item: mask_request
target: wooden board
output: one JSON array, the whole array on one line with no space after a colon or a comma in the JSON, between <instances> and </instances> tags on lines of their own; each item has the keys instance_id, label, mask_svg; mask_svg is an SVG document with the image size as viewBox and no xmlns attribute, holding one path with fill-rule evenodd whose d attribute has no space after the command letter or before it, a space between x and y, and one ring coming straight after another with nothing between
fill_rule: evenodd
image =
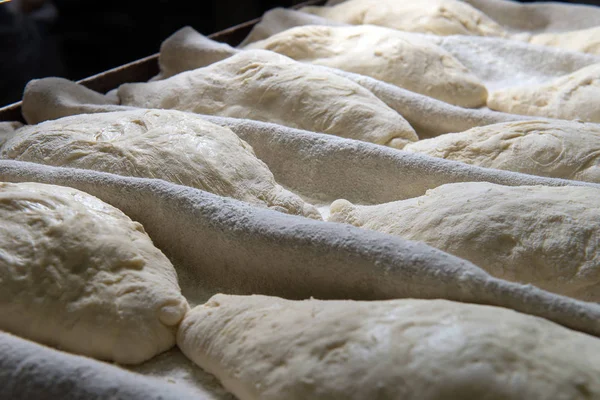
<instances>
[{"instance_id":1,"label":"wooden board","mask_svg":"<svg viewBox=\"0 0 600 400\"><path fill-rule=\"evenodd\" d=\"M78 81L81 84L97 92L105 93L125 83L132 82L144 82L159 73L158 58L158 53L152 55ZM238 45L249 33L256 23L260 22L260 18L258 18L209 35L208 38L234 46ZM17 102L0 108L0 121L18 121L25 122L21 114L21 102ZM310 0L291 7L295 9L310 5L324 4L325 0Z\"/></svg>"}]
</instances>

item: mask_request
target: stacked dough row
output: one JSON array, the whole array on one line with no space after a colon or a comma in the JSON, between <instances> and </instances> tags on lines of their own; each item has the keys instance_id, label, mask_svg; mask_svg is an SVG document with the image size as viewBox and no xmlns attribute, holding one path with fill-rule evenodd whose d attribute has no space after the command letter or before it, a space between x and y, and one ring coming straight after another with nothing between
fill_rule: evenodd
<instances>
[{"instance_id":1,"label":"stacked dough row","mask_svg":"<svg viewBox=\"0 0 600 400\"><path fill-rule=\"evenodd\" d=\"M439 300L398 300L370 302L305 300L295 301L263 296L217 296L190 311L180 293L173 267L145 234L142 227L111 206L75 189L48 185L24 183L2 185L3 221L19 228L21 235L3 244L4 254L27 263L28 272L18 277L3 269L3 290L2 319L3 329L70 351L125 363L141 362L169 348L175 340L183 352L202 368L216 375L227 388L240 398L360 398L371 397L446 398L450 392L471 399L490 392L499 398L520 398L525 394L539 397L557 393L576 398L582 393L597 393L598 339L562 327L545 320L501 308L465 304ZM34 244L45 243L33 254L18 240L24 237ZM46 260L58 259L51 269ZM479 376L475 385L471 375Z\"/></svg>"},{"instance_id":2,"label":"stacked dough row","mask_svg":"<svg viewBox=\"0 0 600 400\"><path fill-rule=\"evenodd\" d=\"M437 300L350 301L284 300L276 297L219 295L190 311L177 286L172 265L143 233L142 228L115 209L82 192L64 188L5 184L7 220L32 235L32 240L47 243L49 264L40 254L24 256L26 248L8 240L4 247L15 262L5 271L8 279L23 265L40 264L28 278L1 281L21 296L23 308L2 315L3 328L28 338L90 356L122 362L142 362L176 343L195 364L216 375L224 386L240 398L462 398L478 398L486 394L495 398L551 397L580 398L600 396L599 340L538 318L503 309ZM246 51L220 62L157 82L122 86L117 93L123 106L175 109L222 116L253 119L343 136L475 164L533 174L599 182L596 172L598 125L567 121L539 121L493 125L421 141L406 121L366 89L353 82L270 53ZM357 207L340 200L333 204L330 219L425 242L469 260L497 276L587 300L598 301L600 275L596 249L600 225L597 187L508 187L483 183L446 184L422 196L395 203ZM288 213L319 218L315 208L276 183L267 166L255 157L251 147L230 131L190 114L173 111L138 110L68 117L22 128L14 133L0 149L2 157L50 165L98 170L121 175L162 179ZM124 227L120 247L102 231L102 220ZM458 71L461 84L474 80L452 61L437 67L440 74ZM59 291L45 288L57 274L66 278ZM54 321L64 321L72 336L58 328L44 329ZM81 336L102 345L100 350L80 341ZM37 309L40 299L49 298L46 309ZM75 210L74 223L63 223ZM88 259L93 268L79 268ZM69 226L76 230L57 235ZM107 261L98 260L99 248ZM58 248L73 250L56 254ZM74 296L60 296L61 290Z\"/></svg>"},{"instance_id":3,"label":"stacked dough row","mask_svg":"<svg viewBox=\"0 0 600 400\"><path fill-rule=\"evenodd\" d=\"M524 40L537 45L554 46L565 49L600 54L600 27L591 28L569 32L536 34L513 34L477 9L465 3L455 0L397 1L349 0L331 7L307 7L301 10L338 22L355 25L374 25L406 31L443 35L470 35L509 38ZM577 118L587 122L600 122L599 100L600 96L600 64L584 68L571 74L540 85L532 85L494 91L487 100L487 105L490 109L517 114L556 118L573 119ZM320 27L315 34L310 28L302 27L273 36L250 46L272 49L294 58L321 63L324 57L327 63L335 63L337 68L355 68L352 61L339 60L339 41L351 31L355 42L363 28ZM307 53L286 44L306 35L313 35L318 38L312 42L314 47ZM355 45L355 52L371 53ZM372 52L377 56L380 51L375 45ZM425 66L423 76L427 77L429 67ZM390 36L394 34L386 34L381 29L379 35ZM402 63L402 58L395 57L397 63ZM386 47L385 43L379 42L379 46ZM410 80L418 82L418 76ZM480 105L473 100L473 106ZM432 84L435 79L428 79Z\"/></svg>"},{"instance_id":4,"label":"stacked dough row","mask_svg":"<svg viewBox=\"0 0 600 400\"><path fill-rule=\"evenodd\" d=\"M539 334L550 329L557 329L558 349L562 346L592 346L590 351L593 355L596 340L549 323L537 318L509 312L498 308L486 310L486 307L462 305L458 303L427 301L418 302L405 300L375 303L347 302L309 302L305 305L288 301L289 305L276 298L260 297L256 298L217 296L208 303L195 309L184 321L179 334L179 342L182 349L190 358L207 370L217 375L226 387L242 398L271 397L276 398L282 396L296 398L314 395L311 391L306 392L305 379L314 379L314 389L320 391L325 390L326 396L346 397L350 393L357 393L357 397L375 395L373 390L382 390L372 384L368 377L365 382L360 382L361 391L356 391L354 380L346 380L351 366L363 365L357 373L362 373L376 364L361 364L352 362L352 357L357 357L365 350L360 350L356 356L343 356L339 369L334 370L337 378L342 381L331 387L326 384L329 380L325 371L321 372L317 365L327 359L325 366L336 360L340 351L334 349L344 349L345 344L340 347L337 343L346 343L352 349L368 337L370 331L385 323L389 310L397 310L400 314L390 320L401 324L414 324L425 327L419 309L440 310L429 317L438 324L431 328L431 335L446 335L446 330L450 328L444 318L454 319L458 313L464 312L468 317L460 322L452 323L452 329L457 329L461 332L469 332L473 337L461 346L477 346L480 340L493 340L497 345L497 351L501 354L506 351L506 346L515 347L515 340L507 342L505 337L499 336L495 339L488 333L472 333L473 328L488 326L491 322L485 318L492 318L494 322L499 318L506 324L506 320L515 321L510 323L511 333L518 337L528 337L533 341L538 340L530 334L531 325L541 323ZM27 304L27 300L32 301L28 309L15 310L14 315L21 316L21 322L16 318L10 318L14 325L6 328L16 333L50 344L56 345L69 350L102 358L115 359L121 362L135 362L143 360L165 349L164 345L152 345L156 335L152 334L152 327L163 329L164 324L156 323L164 320L157 317L166 313L171 317L166 319L171 324L177 324L186 308L186 302L169 300L169 296L179 300L178 286L166 277L173 273L172 267L163 257L161 262L157 263L153 259L148 262L142 257L138 257L139 261L134 263L114 257L111 261L121 267L116 270L117 277L108 279L101 273L105 272L100 266L97 278L86 270L83 279L78 275L82 270L69 271L66 265L66 281L74 281L81 286L67 287L63 286L63 290L76 293L94 292L94 297L75 298L70 302L83 304L89 308L82 307L78 310L69 309L70 303L64 305L64 297L54 298L45 295L45 304L50 309L36 310L33 301L27 297L35 286L35 281L45 281L43 268L40 272L42 276L32 277L34 287L27 290L15 291L25 298L20 304ZM436 387L431 387L425 373L428 363L439 363L439 353L437 349L432 355L423 354L419 356L419 367L402 369L386 375L383 396L392 396L403 395L407 389L394 383L401 379L406 379L416 373L416 380L421 383L413 389L415 398L421 397L423 393L432 393L433 398L446 396L449 382L455 382L460 376L449 375L447 380L441 380ZM125 340L126 344L113 340L114 347L100 352L95 350L87 341L82 344L61 332L54 332L43 329L29 331L24 328L32 318L31 309L39 313L33 316L38 319L38 326L47 326L49 321L45 320L50 316L53 322L68 320L76 317L78 311L93 320L81 326L76 325L70 328L74 338L86 337L98 343L111 342L103 331L95 328L94 323L107 327L106 320L110 321L111 333L124 331L136 337L136 341L117 335L118 339ZM284 355L277 356L278 349L285 349L290 342L286 337L281 337L279 331L273 331L273 338L265 335L265 329L268 333L274 329L272 319L277 321L275 326L281 327L281 332L294 332L294 336L300 341L305 334L309 338L315 335L324 339L319 343L307 338L308 348L300 344L294 346L303 367L298 371L293 370L287 373L285 378L272 377L270 363L280 363L269 358L265 360L264 354L260 352L261 346L267 346L269 352L275 352L273 357L284 357ZM76 134L74 127L73 120L89 121L95 117L109 121L118 121L117 127L126 126L134 121L138 124L145 121L149 128L154 128L143 117L155 118L161 114L156 111L137 111L133 112L87 115L41 124L36 129L71 123L68 132L71 137ZM82 262L79 249L93 243L106 250L102 242L97 240L93 241L89 237L98 232L90 232L86 235L81 235L90 226L99 226L95 220L80 227L71 225L73 235L77 235L81 240L78 247L71 245L71 253L62 256L62 260L75 256L75 262ZM474 386L468 378L461 385L462 393L468 396L475 395L483 390L488 390L485 385L497 385L496 380L512 379L509 377L488 375L483 378L485 384ZM393 365L405 363L400 359L394 357L405 357L402 348L392 350L376 341L367 348L375 363L379 364L378 351L388 354L391 350L395 356L388 361ZM156 276L149 272L155 268L160 270L159 277L170 283L169 289L155 291L157 286L147 286L145 275ZM230 319L233 314L236 325L227 325L237 333L232 336L226 336L227 343L222 343L223 332L219 324L205 317L207 312L220 322ZM446 368L452 372L456 366L463 368L472 361L455 357L463 351L457 348L450 351L447 357L450 363ZM334 313L345 324L358 324L366 331L343 330L336 329L330 334L329 330L337 324L329 319L329 313ZM46 207L41 209L42 216L46 215L48 207L48 198L55 197L65 189L54 188L40 188L43 195L34 200L44 202ZM76 203L93 204L94 199L68 188L67 192L71 202L70 207L81 206ZM546 390L530 384L528 387L514 386L504 395L518 397L528 391L537 394ZM108 145L118 144L118 139L123 140L123 132L117 132L115 123L101 125L101 131L110 132L111 136ZM133 290L124 285L127 275L131 273L130 269L139 269L141 277ZM249 304L253 305L249 311L258 313L265 318L271 314L271 319L266 319L263 324L253 322L251 330L247 325L246 318L253 318L248 313ZM543 364L551 360L551 364L559 362L573 364L571 360L557 360L558 354L537 355L533 358ZM564 382L572 379L560 372L560 377L556 377L557 371L546 374L543 378L561 381L561 390L572 391L570 387L564 388ZM414 340L411 332L397 333L390 333L395 339L390 342L402 342ZM292 315L299 314L289 322L281 319L282 312L278 307L292 307ZM592 370L590 382L593 382L595 367L593 358L589 366L584 360L584 368ZM147 300L141 304L132 301L128 298L132 293ZM33 224L18 220L19 214L15 214L13 208L10 215L25 227L29 227ZM262 338L264 345L258 343L244 344L248 337L253 338ZM179 122L181 126L188 118L193 120L199 118L181 113ZM81 334L79 329L86 329L94 332L100 339ZM120 305L118 314L110 313L112 301ZM117 322L124 323L132 323L134 327L116 329ZM244 373L240 376L230 377L230 371L241 369ZM174 330L166 330L171 333L165 339L166 344L172 343ZM267 389L258 393L250 388L259 384ZM528 327L528 335L518 334L519 326ZM103 205L106 214L119 212L107 205ZM264 371L249 367L266 362ZM302 333L298 332L297 326L307 326L312 327ZM578 335L591 343L584 344L573 338ZM371 316L366 319L359 314L363 309ZM140 346L142 355L132 355L132 352ZM98 289L94 290L98 278L104 284ZM163 301L173 308L159 308ZM177 116L177 112L164 112L169 117ZM257 354L241 351L246 348L259 352ZM55 242L54 249L62 248L63 243ZM99 312L99 305L106 309L105 315ZM134 320L129 320L126 315L138 315ZM136 258L134 254L125 253L125 256ZM102 138L96 134L101 143L108 137ZM382 379L380 375L375 375L372 379ZM134 137L136 132L129 131L128 134ZM7 243L4 247L10 249L12 244ZM52 137L52 130L49 130L47 137ZM142 329L144 333L138 334L136 329ZM375 304L382 309L371 309ZM306 356L315 353L315 359ZM121 351L125 345L129 352ZM479 355L475 352L473 356L478 360ZM152 137L151 133L147 138L151 143ZM109 264L106 268L111 269L116 268ZM92 211L101 207L94 205ZM147 327L140 322L145 322L151 327ZM346 350L352 355L355 350ZM282 345L273 346L274 341ZM146 322L139 317L146 316ZM516 320L525 319L521 324ZM67 213L72 210L67 209L62 211ZM157 315L154 307L159 307ZM15 142L14 138L6 144ZM105 285L114 281L114 285ZM35 153L35 146L30 150ZM273 308L272 314L267 313ZM422 331L417 336L422 337ZM308 371L310 376L304 376ZM404 335L396 338L397 334ZM310 312L305 314L304 309ZM121 255L117 250L116 255ZM22 259L22 254L17 255ZM495 355L491 360L496 360ZM214 346L210 344L216 341ZM38 224L35 228L40 229ZM327 371L331 372L328 366Z\"/></svg>"}]
</instances>

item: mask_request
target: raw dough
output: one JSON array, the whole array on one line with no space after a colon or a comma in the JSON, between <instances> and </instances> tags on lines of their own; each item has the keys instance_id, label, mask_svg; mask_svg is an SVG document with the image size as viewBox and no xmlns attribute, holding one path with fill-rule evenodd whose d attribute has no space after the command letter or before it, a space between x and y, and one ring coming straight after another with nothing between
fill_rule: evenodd
<instances>
[{"instance_id":1,"label":"raw dough","mask_svg":"<svg viewBox=\"0 0 600 400\"><path fill-rule=\"evenodd\" d=\"M203 68L181 73L165 80L153 82L122 85L117 92L122 104L147 108L175 109L203 114L259 120L311 131L331 134L400 148L409 142L417 140L417 135L408 122L369 91L353 81L275 53L262 50L248 50Z\"/></svg>"},{"instance_id":2,"label":"raw dough","mask_svg":"<svg viewBox=\"0 0 600 400\"><path fill-rule=\"evenodd\" d=\"M87 356L124 363L140 363L172 347L175 342L175 330L189 308L180 292L175 269L165 255L155 247L141 225L133 221L119 210L86 193L71 188L35 183L0 183L0 329L42 343Z\"/></svg>"},{"instance_id":3,"label":"raw dough","mask_svg":"<svg viewBox=\"0 0 600 400\"><path fill-rule=\"evenodd\" d=\"M557 33L544 33L531 36L528 41L533 44L557 47L564 49L571 50L600 55L600 27L595 27L593 28Z\"/></svg>"},{"instance_id":4,"label":"raw dough","mask_svg":"<svg viewBox=\"0 0 600 400\"><path fill-rule=\"evenodd\" d=\"M0 148L14 133L14 131L22 127L24 125L19 122L15 121L3 121L5 122L0 122Z\"/></svg>"},{"instance_id":5,"label":"raw dough","mask_svg":"<svg viewBox=\"0 0 600 400\"><path fill-rule=\"evenodd\" d=\"M586 67L572 73L543 84L517 87L497 90L489 95L487 104L490 109L515 114L565 119L579 119L586 122L600 122L600 62Z\"/></svg>"},{"instance_id":6,"label":"raw dough","mask_svg":"<svg viewBox=\"0 0 600 400\"><path fill-rule=\"evenodd\" d=\"M485 105L487 97L487 90L481 81L475 76L450 53L427 40L411 34L391 29L365 25L361 26L336 27L326 26L303 26L292 28L261 41L250 44L245 48L271 50L299 61L336 68L373 77L382 81L456 105L466 107L477 107Z\"/></svg>"},{"instance_id":7,"label":"raw dough","mask_svg":"<svg viewBox=\"0 0 600 400\"><path fill-rule=\"evenodd\" d=\"M475 8L465 2L454 0L349 0L331 7L310 6L302 8L301 11L317 15L335 21L357 25L364 24L378 25L405 31L428 33L445 36L452 35L505 36L506 32L499 24Z\"/></svg>"},{"instance_id":8,"label":"raw dough","mask_svg":"<svg viewBox=\"0 0 600 400\"><path fill-rule=\"evenodd\" d=\"M463 132L446 134L430 139L420 141L407 145L404 150L479 166L550 177L579 180L600 183L600 125L568 121L531 120L533 121L508 122L473 128Z\"/></svg>"},{"instance_id":9,"label":"raw dough","mask_svg":"<svg viewBox=\"0 0 600 400\"><path fill-rule=\"evenodd\" d=\"M355 206L345 200L337 200L331 205L329 221L347 223L360 227L400 236L406 239L420 241L470 261L497 277L508 280L533 284L543 289L587 301L600 301L600 190L590 187L504 186L483 182L468 182L443 185L427 191L425 195L401 201L371 206Z\"/></svg>"},{"instance_id":10,"label":"raw dough","mask_svg":"<svg viewBox=\"0 0 600 400\"><path fill-rule=\"evenodd\" d=\"M250 145L238 138L230 129L213 124L193 114L168 110L135 110L119 112L77 115L21 128L0 150L0 157L46 164L104 171L121 175L162 179L176 183L197 188L223 196L231 197L257 205L285 212L320 219L318 210L276 183L272 174L266 165L256 157Z\"/></svg>"},{"instance_id":11,"label":"raw dough","mask_svg":"<svg viewBox=\"0 0 600 400\"><path fill-rule=\"evenodd\" d=\"M177 342L182 351L198 365L219 378L225 387L242 400L367 399L432 400L600 399L600 340L540 318L497 307L461 303L442 300L330 301L313 300L295 301L265 296L233 296L218 294L204 305L192 309L185 317L178 334Z\"/></svg>"}]
</instances>

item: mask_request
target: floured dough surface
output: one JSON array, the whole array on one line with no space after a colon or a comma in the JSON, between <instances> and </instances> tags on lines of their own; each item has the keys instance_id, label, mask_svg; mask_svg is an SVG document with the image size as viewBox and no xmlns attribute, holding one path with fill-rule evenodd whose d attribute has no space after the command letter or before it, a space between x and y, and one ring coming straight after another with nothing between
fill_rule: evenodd
<instances>
[{"instance_id":1,"label":"floured dough surface","mask_svg":"<svg viewBox=\"0 0 600 400\"><path fill-rule=\"evenodd\" d=\"M331 205L329 221L347 223L360 227L400 236L406 239L420 241L470 261L497 277L508 280L533 284L543 289L587 301L600 301L600 190L590 187L504 186L481 182L468 182L443 185L428 191L422 196L401 201L371 206L355 206L345 200L337 200Z\"/></svg>"},{"instance_id":2,"label":"floured dough surface","mask_svg":"<svg viewBox=\"0 0 600 400\"><path fill-rule=\"evenodd\" d=\"M366 24L377 25L405 31L428 33L444 36L449 35L506 36L506 32L499 24L475 8L465 2L454 0L348 0L331 7L323 6L316 6L304 7L300 11L306 12L339 22L357 25Z\"/></svg>"},{"instance_id":3,"label":"floured dough surface","mask_svg":"<svg viewBox=\"0 0 600 400\"><path fill-rule=\"evenodd\" d=\"M544 33L531 36L529 42L533 44L549 46L565 49L600 55L600 27L596 27L581 30L553 33Z\"/></svg>"},{"instance_id":4,"label":"floured dough surface","mask_svg":"<svg viewBox=\"0 0 600 400\"><path fill-rule=\"evenodd\" d=\"M445 134L431 139L423 140L407 145L404 150L479 166L550 177L579 180L600 183L600 125L570 121L531 120L488 125L474 128L458 133Z\"/></svg>"},{"instance_id":5,"label":"floured dough surface","mask_svg":"<svg viewBox=\"0 0 600 400\"><path fill-rule=\"evenodd\" d=\"M19 122L15 121L3 121L5 122L0 122L0 148L5 142L5 141L13 135L15 130L16 130L23 126L24 125Z\"/></svg>"},{"instance_id":6,"label":"floured dough surface","mask_svg":"<svg viewBox=\"0 0 600 400\"><path fill-rule=\"evenodd\" d=\"M193 114L169 110L135 110L120 112L76 115L21 128L0 150L0 157L51 165L90 169L129 176L163 179L178 184L194 187L223 196L231 197L264 207L269 207L283 212L316 218L320 218L318 210L277 184L267 165L258 159L250 145L240 139L229 129L209 122Z\"/></svg>"},{"instance_id":7,"label":"floured dough surface","mask_svg":"<svg viewBox=\"0 0 600 400\"><path fill-rule=\"evenodd\" d=\"M119 210L86 193L71 188L35 183L0 183L0 309L0 329L42 343L87 356L129 364L140 363L172 347L175 342L175 332L188 307L180 291L175 270L165 255L154 245L140 224L131 220Z\"/></svg>"},{"instance_id":8,"label":"floured dough surface","mask_svg":"<svg viewBox=\"0 0 600 400\"><path fill-rule=\"evenodd\" d=\"M539 85L522 86L498 90L493 92L489 95L487 104L490 109L509 113L571 120L578 119L587 122L600 122L600 63L588 66L572 73Z\"/></svg>"},{"instance_id":9,"label":"floured dough surface","mask_svg":"<svg viewBox=\"0 0 600 400\"><path fill-rule=\"evenodd\" d=\"M502 308L453 302L444 300L328 301L313 300L295 301L265 296L233 296L218 294L207 303L191 310L186 316L178 333L178 345L187 356L204 369L216 375L226 387L241 400L260 399L345 399L461 400L466 399L511 400L524 399L590 399L600 397L600 341L596 338L563 327L543 319Z\"/></svg>"},{"instance_id":10,"label":"floured dough surface","mask_svg":"<svg viewBox=\"0 0 600 400\"><path fill-rule=\"evenodd\" d=\"M191 395L195 396L194 399L203 400L237 400L233 395L225 390L219 382L217 378L198 367L190 360L176 347L166 352L161 354L142 364L126 367L131 371L153 378L163 383L167 383L179 389L183 389Z\"/></svg>"},{"instance_id":11,"label":"floured dough surface","mask_svg":"<svg viewBox=\"0 0 600 400\"><path fill-rule=\"evenodd\" d=\"M299 61L336 68L373 77L382 81L453 104L466 107L479 107L486 103L487 91L483 83L453 56L447 51L425 39L403 32L375 26L354 26L342 27L309 25L292 28L246 47L252 49L264 49L277 52Z\"/></svg>"},{"instance_id":12,"label":"floured dough surface","mask_svg":"<svg viewBox=\"0 0 600 400\"><path fill-rule=\"evenodd\" d=\"M165 80L146 83L126 84L119 87L118 94L122 105L150 108L174 109L196 113L258 120L321 133L325 133L400 148L409 142L417 140L417 135L408 122L369 91L353 81L275 53L262 50L248 50L203 68L181 73Z\"/></svg>"}]
</instances>

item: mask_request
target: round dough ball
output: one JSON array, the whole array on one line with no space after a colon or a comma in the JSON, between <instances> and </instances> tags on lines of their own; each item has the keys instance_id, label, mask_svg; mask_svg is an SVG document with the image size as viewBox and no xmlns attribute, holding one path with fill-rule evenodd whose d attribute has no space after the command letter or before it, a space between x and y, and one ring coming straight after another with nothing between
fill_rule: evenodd
<instances>
[{"instance_id":1,"label":"round dough ball","mask_svg":"<svg viewBox=\"0 0 600 400\"><path fill-rule=\"evenodd\" d=\"M600 301L600 194L600 190L592 187L503 186L484 182L468 182L443 185L428 191L422 196L405 200L370 206L356 206L344 200L337 200L331 205L329 221L345 223L422 242L472 262L496 277L517 282L533 284L543 289L587 301Z\"/></svg>"},{"instance_id":2,"label":"round dough ball","mask_svg":"<svg viewBox=\"0 0 600 400\"><path fill-rule=\"evenodd\" d=\"M335 68L372 77L379 80L462 107L479 107L485 105L487 97L487 91L483 83L450 53L431 42L412 34L375 26L301 26L284 31L261 41L250 44L247 48L254 49L265 49L282 54L298 61Z\"/></svg>"},{"instance_id":3,"label":"round dough ball","mask_svg":"<svg viewBox=\"0 0 600 400\"><path fill-rule=\"evenodd\" d=\"M264 296L232 296L219 294L214 296L205 304L192 309L182 322L177 341L179 348L200 367L217 376L224 386L241 400L302 400L306 399L339 400L447 400L600 399L600 340L542 319L503 308L453 302L444 300L330 301L313 300L293 301Z\"/></svg>"},{"instance_id":4,"label":"round dough ball","mask_svg":"<svg viewBox=\"0 0 600 400\"><path fill-rule=\"evenodd\" d=\"M258 206L271 208L283 212L321 219L317 209L286 189L277 184L268 166L256 157L251 146L242 140L229 129L209 122L193 114L169 110L136 110L131 111L76 115L25 127L14 133L12 137L0 150L0 157L57 166L64 166L102 171L127 176L155 178L193 187L223 196L235 198Z\"/></svg>"},{"instance_id":5,"label":"round dough ball","mask_svg":"<svg viewBox=\"0 0 600 400\"><path fill-rule=\"evenodd\" d=\"M600 125L570 121L531 120L529 121L509 122L476 127L463 132L446 134L409 144L403 150L479 166L543 176L600 183Z\"/></svg>"},{"instance_id":6,"label":"round dough ball","mask_svg":"<svg viewBox=\"0 0 600 400\"><path fill-rule=\"evenodd\" d=\"M164 254L154 246L141 224L133 221L119 210L90 195L72 188L34 183L0 183L0 329L60 349L100 359L129 364L140 363L174 346L176 329L188 309L188 304L181 294L174 267Z\"/></svg>"}]
</instances>

